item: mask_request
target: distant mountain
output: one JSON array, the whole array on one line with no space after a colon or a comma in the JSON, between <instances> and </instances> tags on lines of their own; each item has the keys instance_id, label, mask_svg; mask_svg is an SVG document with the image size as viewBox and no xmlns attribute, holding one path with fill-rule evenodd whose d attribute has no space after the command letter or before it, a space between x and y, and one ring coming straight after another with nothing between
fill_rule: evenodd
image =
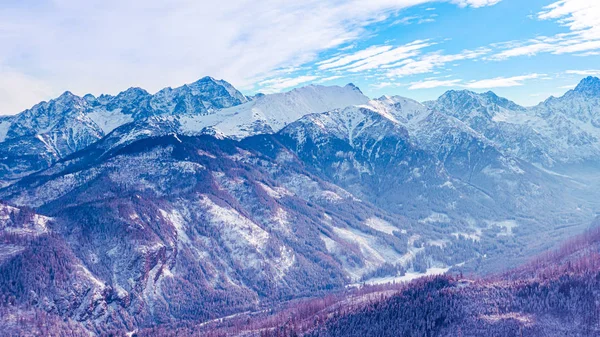
<instances>
[{"instance_id":1,"label":"distant mountain","mask_svg":"<svg viewBox=\"0 0 600 337\"><path fill-rule=\"evenodd\" d=\"M356 86L349 84L343 87L311 85L306 87L294 89L286 93L263 95L245 104L222 110L215 114L214 118L209 119L197 116L188 116L179 120L182 125L180 132L186 134L194 134L203 129L210 130L211 134L219 136L240 139L257 134L274 133L280 130L285 126L308 114L328 111L354 105L365 104L369 99Z\"/></svg>"},{"instance_id":2,"label":"distant mountain","mask_svg":"<svg viewBox=\"0 0 600 337\"><path fill-rule=\"evenodd\" d=\"M115 128L126 123L156 115L173 115L187 113L204 114L235 105L244 103L248 100L227 82L205 77L197 82L174 89L166 88L152 96L142 89L132 87L116 96L104 95L97 98L89 94L82 98L67 92L56 99L38 104L32 108L14 116L3 117L0 121L0 158L4 158L0 169L0 187L21 177L47 167L59 159L69 154L82 149L100 139Z\"/></svg>"},{"instance_id":3,"label":"distant mountain","mask_svg":"<svg viewBox=\"0 0 600 337\"><path fill-rule=\"evenodd\" d=\"M578 163L593 162L597 163L600 155L600 111L598 105L600 98L598 87L600 80L594 77L589 77L582 80L578 86L561 97L549 99L532 108L524 108L491 92L480 94L468 91L450 91L441 96L438 100L426 103L429 108L460 120L495 143L507 152L525 160L551 168Z\"/></svg>"}]
</instances>

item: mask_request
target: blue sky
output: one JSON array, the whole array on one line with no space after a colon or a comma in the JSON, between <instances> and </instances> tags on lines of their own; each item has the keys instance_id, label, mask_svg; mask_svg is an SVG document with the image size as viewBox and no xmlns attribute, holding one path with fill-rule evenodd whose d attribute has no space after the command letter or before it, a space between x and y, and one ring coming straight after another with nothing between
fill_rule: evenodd
<instances>
[{"instance_id":1,"label":"blue sky","mask_svg":"<svg viewBox=\"0 0 600 337\"><path fill-rule=\"evenodd\" d=\"M281 0L235 1L155 0L5 0L0 5L0 96L0 114L13 114L68 90L78 94L115 94L134 85L154 92L166 86L178 86L208 75L227 80L247 94L284 91L306 84L342 85L351 82L359 86L368 96L401 95L422 101L435 98L448 89L492 90L521 104L532 105L552 95L559 95L571 88L585 75L600 75L600 1L584 0L370 0L307 0L297 3Z\"/></svg>"}]
</instances>

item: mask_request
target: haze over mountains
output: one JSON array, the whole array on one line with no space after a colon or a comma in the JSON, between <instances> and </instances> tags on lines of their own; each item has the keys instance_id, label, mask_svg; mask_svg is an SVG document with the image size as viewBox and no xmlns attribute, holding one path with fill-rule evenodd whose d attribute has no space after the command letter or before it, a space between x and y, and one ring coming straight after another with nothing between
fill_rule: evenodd
<instances>
[{"instance_id":1,"label":"haze over mountains","mask_svg":"<svg viewBox=\"0 0 600 337\"><path fill-rule=\"evenodd\" d=\"M245 311L259 310L270 303L339 290L350 284L407 280L423 274L449 270L480 274L502 271L586 229L599 211L600 78L588 77L562 97L550 98L534 107L522 107L491 92L449 91L435 101L422 103L396 96L369 99L352 83L343 87L307 86L284 93L246 97L227 82L206 77L194 83L152 95L136 87L114 96L76 96L68 92L16 115L0 117L0 223L0 287L3 303L26 315L48 315L67 331L106 333L188 321L200 322Z\"/></svg>"}]
</instances>

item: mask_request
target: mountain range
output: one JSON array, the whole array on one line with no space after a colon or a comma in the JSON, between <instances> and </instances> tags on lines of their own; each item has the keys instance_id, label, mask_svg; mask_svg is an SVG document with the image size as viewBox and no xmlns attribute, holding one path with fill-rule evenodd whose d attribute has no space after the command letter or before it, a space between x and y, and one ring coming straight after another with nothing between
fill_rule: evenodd
<instances>
[{"instance_id":1,"label":"mountain range","mask_svg":"<svg viewBox=\"0 0 600 337\"><path fill-rule=\"evenodd\" d=\"M135 87L114 96L77 96L69 92L16 115L0 117L0 305L24 317L39 317L75 335L121 333L156 326L176 326L185 322L200 322L248 311L260 311L274 303L338 291L350 285L405 281L416 277L447 271L482 275L503 271L587 229L598 212L600 178L596 173L600 148L600 78L588 77L562 97L551 98L533 107L522 107L491 92L449 91L435 101L421 103L395 95L370 99L351 83L343 87L312 85L277 94L245 96L226 81L206 77L194 83L152 94ZM16 325L8 316L0 326Z\"/></svg>"}]
</instances>

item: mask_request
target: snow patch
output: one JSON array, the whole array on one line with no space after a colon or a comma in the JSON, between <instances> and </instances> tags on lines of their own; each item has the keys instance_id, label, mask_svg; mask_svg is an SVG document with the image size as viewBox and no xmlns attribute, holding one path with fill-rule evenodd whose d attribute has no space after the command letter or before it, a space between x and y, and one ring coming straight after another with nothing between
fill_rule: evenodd
<instances>
[{"instance_id":1,"label":"snow patch","mask_svg":"<svg viewBox=\"0 0 600 337\"><path fill-rule=\"evenodd\" d=\"M478 234L469 233L459 232L455 232L450 234L455 237L457 239L463 238L465 239L469 239L474 241L479 242L481 238Z\"/></svg>"},{"instance_id":2,"label":"snow patch","mask_svg":"<svg viewBox=\"0 0 600 337\"><path fill-rule=\"evenodd\" d=\"M238 212L237 210L218 205L207 196L201 196L200 204L204 206L210 216L209 221L222 231L224 238L231 247L239 250L240 245L249 245L258 250L263 250L269 238L269 234L256 224Z\"/></svg>"},{"instance_id":3,"label":"snow patch","mask_svg":"<svg viewBox=\"0 0 600 337\"><path fill-rule=\"evenodd\" d=\"M534 320L532 316L530 315L518 312L510 312L508 313L483 315L479 317L491 323L496 323L503 320L515 320L528 326L532 324Z\"/></svg>"},{"instance_id":4,"label":"snow patch","mask_svg":"<svg viewBox=\"0 0 600 337\"><path fill-rule=\"evenodd\" d=\"M1 121L0 124L0 142L4 142L6 138L8 132L12 124L8 121Z\"/></svg>"},{"instance_id":5,"label":"snow patch","mask_svg":"<svg viewBox=\"0 0 600 337\"><path fill-rule=\"evenodd\" d=\"M102 129L105 134L109 133L118 127L125 124L132 122L133 120L132 116L127 114L123 114L120 108L111 111L101 110L96 110L89 113L87 115L92 121Z\"/></svg>"},{"instance_id":6,"label":"snow patch","mask_svg":"<svg viewBox=\"0 0 600 337\"><path fill-rule=\"evenodd\" d=\"M421 223L443 223L448 222L451 220L450 219L446 214L434 212L427 217L418 221Z\"/></svg>"},{"instance_id":7,"label":"snow patch","mask_svg":"<svg viewBox=\"0 0 600 337\"><path fill-rule=\"evenodd\" d=\"M0 264L4 263L4 262L9 260L15 256L19 254L25 250L25 247L16 245L8 244L4 244L0 245Z\"/></svg>"},{"instance_id":8,"label":"snow patch","mask_svg":"<svg viewBox=\"0 0 600 337\"><path fill-rule=\"evenodd\" d=\"M178 211L174 209L169 212L161 209L159 209L161 216L166 220L172 224L176 231L179 243L189 243L190 240L185 230L185 221L182 215Z\"/></svg>"},{"instance_id":9,"label":"snow patch","mask_svg":"<svg viewBox=\"0 0 600 337\"><path fill-rule=\"evenodd\" d=\"M364 224L369 227L381 232L392 235L394 231L399 231L399 229L392 225L388 222L382 219L376 217L372 217L368 219L367 219Z\"/></svg>"},{"instance_id":10,"label":"snow patch","mask_svg":"<svg viewBox=\"0 0 600 337\"><path fill-rule=\"evenodd\" d=\"M282 187L274 187L272 188L264 183L258 182L259 186L271 197L275 199L280 199L285 196L291 196L294 194L293 193L286 189Z\"/></svg>"},{"instance_id":11,"label":"snow patch","mask_svg":"<svg viewBox=\"0 0 600 337\"><path fill-rule=\"evenodd\" d=\"M518 223L516 221L512 220L505 220L501 221L488 221L488 224L493 227L494 226L500 227L503 231L497 235L499 236L511 236L514 234L513 231L514 228L518 227Z\"/></svg>"},{"instance_id":12,"label":"snow patch","mask_svg":"<svg viewBox=\"0 0 600 337\"><path fill-rule=\"evenodd\" d=\"M336 235L342 240L348 243L357 245L363 258L364 265L363 267L353 266L346 267L346 269L353 279L359 279L366 273L375 269L385 263L395 263L403 257L387 244L376 237L371 236L355 229L334 227L333 230Z\"/></svg>"},{"instance_id":13,"label":"snow patch","mask_svg":"<svg viewBox=\"0 0 600 337\"><path fill-rule=\"evenodd\" d=\"M201 149L200 148L197 152L198 154L199 155L208 157L212 159L216 159L216 156L208 152Z\"/></svg>"},{"instance_id":14,"label":"snow patch","mask_svg":"<svg viewBox=\"0 0 600 337\"><path fill-rule=\"evenodd\" d=\"M391 276L387 277L373 278L359 284L355 284L351 286L358 286L362 284L376 285L380 284L395 283L406 283L422 277L437 275L442 275L446 273L450 270L450 267L440 268L442 267L433 267L427 269L425 273L421 273L409 272L402 276Z\"/></svg>"}]
</instances>

